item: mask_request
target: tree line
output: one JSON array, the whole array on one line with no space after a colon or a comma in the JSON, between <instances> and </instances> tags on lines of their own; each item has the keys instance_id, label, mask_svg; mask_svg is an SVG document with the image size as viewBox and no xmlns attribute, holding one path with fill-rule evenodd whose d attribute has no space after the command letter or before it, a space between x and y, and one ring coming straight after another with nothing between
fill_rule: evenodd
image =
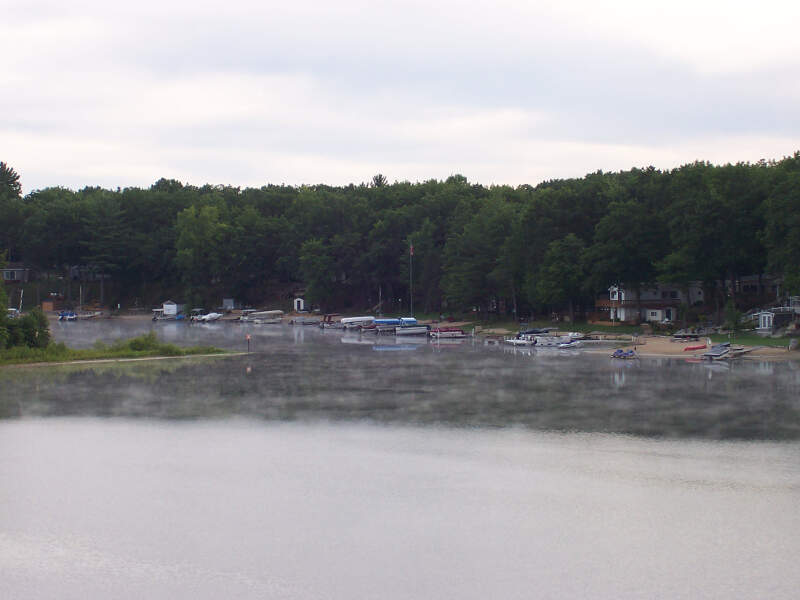
<instances>
[{"instance_id":1,"label":"tree line","mask_svg":"<svg viewBox=\"0 0 800 600\"><path fill-rule=\"evenodd\" d=\"M9 259L23 262L43 272L67 273L70 265L84 265L109 276L107 300L127 305L135 298L150 305L171 296L193 303L217 306L223 297L233 297L248 305L261 306L303 289L306 299L326 311L372 309L381 301L384 311L406 311L412 289L415 310L427 312L496 312L519 316L555 310L569 311L591 306L596 295L616 282L635 287L659 281L687 287L690 282L702 282L719 304L726 299L720 282L766 272L783 278L785 291L800 294L800 152L781 160L721 165L698 162L663 171L651 167L610 173L598 171L581 178L550 180L535 186L475 185L459 174L440 180L389 183L382 174L361 185L267 185L256 189L216 185L194 186L163 178L148 188L105 189L91 186L77 191L55 186L22 195L17 172L0 162L0 245Z\"/></svg>"}]
</instances>

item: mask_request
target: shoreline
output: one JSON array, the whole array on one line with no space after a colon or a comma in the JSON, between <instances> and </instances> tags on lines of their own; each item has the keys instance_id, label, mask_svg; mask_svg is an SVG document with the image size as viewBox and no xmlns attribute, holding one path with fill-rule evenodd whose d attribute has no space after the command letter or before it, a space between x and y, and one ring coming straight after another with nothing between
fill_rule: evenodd
<instances>
[{"instance_id":1,"label":"shoreline","mask_svg":"<svg viewBox=\"0 0 800 600\"><path fill-rule=\"evenodd\" d=\"M20 368L52 366L62 366L92 364L103 364L129 362L154 361L159 360L173 360L197 358L229 357L246 355L248 352L226 352L224 353L202 354L175 356L155 356L145 357L123 358L87 359L78 359L69 361L22 363L13 363L0 365L0 369L9 368Z\"/></svg>"},{"instance_id":2,"label":"shoreline","mask_svg":"<svg viewBox=\"0 0 800 600\"><path fill-rule=\"evenodd\" d=\"M702 354L706 349L688 352L684 352L683 348L688 342L673 341L671 337L652 335L639 335L635 341L630 339L604 340L608 344L602 348L583 348L585 352L592 354L604 354L612 350L616 347L635 347L637 352L641 357L654 358L675 358L700 359ZM754 346L755 349L736 359L762 360L773 361L800 360L800 351L791 352L786 348L770 346ZM148 321L153 320L149 314L120 314L99 316L98 320L125 320ZM475 332L476 337L509 336L516 333L505 329L479 329ZM448 322L446 326L469 328L473 323L465 321ZM230 324L232 320L223 318L218 322ZM57 315L48 313L48 318L57 320ZM85 361L71 361L63 364L72 364ZM127 359L129 360L148 360L146 359ZM40 363L44 364L58 364L56 363ZM746 345L745 348L754 348Z\"/></svg>"},{"instance_id":3,"label":"shoreline","mask_svg":"<svg viewBox=\"0 0 800 600\"><path fill-rule=\"evenodd\" d=\"M702 349L687 352L683 349L692 342L681 342L660 336L639 336L636 341L627 341L619 340L617 346L628 348L634 347L640 357L657 358L671 358L702 359L702 354L708 350L708 346ZM800 360L800 352L791 352L785 348L765 346L752 346L744 345L745 348L754 348L748 353L732 360L748 359L781 361L786 360ZM591 353L600 353L604 351L598 348L585 350ZM613 348L613 344L608 347Z\"/></svg>"}]
</instances>

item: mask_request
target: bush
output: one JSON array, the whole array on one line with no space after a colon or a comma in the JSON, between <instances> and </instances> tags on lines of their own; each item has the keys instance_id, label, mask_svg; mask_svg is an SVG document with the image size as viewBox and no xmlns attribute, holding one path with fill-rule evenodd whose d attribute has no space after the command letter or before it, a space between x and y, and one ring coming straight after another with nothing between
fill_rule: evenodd
<instances>
[{"instance_id":1,"label":"bush","mask_svg":"<svg viewBox=\"0 0 800 600\"><path fill-rule=\"evenodd\" d=\"M8 336L5 346L10 348L22 346L32 348L45 348L49 345L51 338L47 319L43 312L39 308L35 308L29 313L19 318L5 321Z\"/></svg>"}]
</instances>

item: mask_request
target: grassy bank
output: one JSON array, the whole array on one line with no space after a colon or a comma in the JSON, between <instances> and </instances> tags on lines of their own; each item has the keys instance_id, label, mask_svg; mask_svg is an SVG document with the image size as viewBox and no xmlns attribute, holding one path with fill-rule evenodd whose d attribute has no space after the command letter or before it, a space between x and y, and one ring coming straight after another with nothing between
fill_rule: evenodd
<instances>
[{"instance_id":1,"label":"grassy bank","mask_svg":"<svg viewBox=\"0 0 800 600\"><path fill-rule=\"evenodd\" d=\"M69 348L62 343L52 343L45 348L16 347L6 350L0 351L0 365L20 364L44 362L62 362L88 360L134 358L167 357L174 357L207 354L223 353L223 350L209 346L200 346L184 348L172 344L160 342L153 331L141 336L121 341L109 346L99 342L91 349L77 349Z\"/></svg>"},{"instance_id":2,"label":"grassy bank","mask_svg":"<svg viewBox=\"0 0 800 600\"><path fill-rule=\"evenodd\" d=\"M763 337L751 332L744 332L731 335L725 334L715 334L710 336L712 342L717 343L726 342L730 341L735 344L750 346L763 346L770 347L787 348L792 338L786 337L773 338L769 337Z\"/></svg>"}]
</instances>

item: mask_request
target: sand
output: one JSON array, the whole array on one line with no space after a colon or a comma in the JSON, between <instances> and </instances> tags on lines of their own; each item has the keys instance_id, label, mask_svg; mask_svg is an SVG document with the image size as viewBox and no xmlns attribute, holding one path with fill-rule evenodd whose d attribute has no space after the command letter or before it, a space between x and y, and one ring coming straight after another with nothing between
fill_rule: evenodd
<instances>
[{"instance_id":1,"label":"sand","mask_svg":"<svg viewBox=\"0 0 800 600\"><path fill-rule=\"evenodd\" d=\"M635 346L638 354L642 356L665 357L699 357L706 349L691 351L685 351L685 348L703 344L704 338L699 341L673 341L671 337L659 336L638 336L634 342L624 342L625 347ZM798 353L790 353L786 348L764 347L758 347L744 356L753 359L769 359L799 357ZM595 349L599 352L607 352L607 349Z\"/></svg>"}]
</instances>

